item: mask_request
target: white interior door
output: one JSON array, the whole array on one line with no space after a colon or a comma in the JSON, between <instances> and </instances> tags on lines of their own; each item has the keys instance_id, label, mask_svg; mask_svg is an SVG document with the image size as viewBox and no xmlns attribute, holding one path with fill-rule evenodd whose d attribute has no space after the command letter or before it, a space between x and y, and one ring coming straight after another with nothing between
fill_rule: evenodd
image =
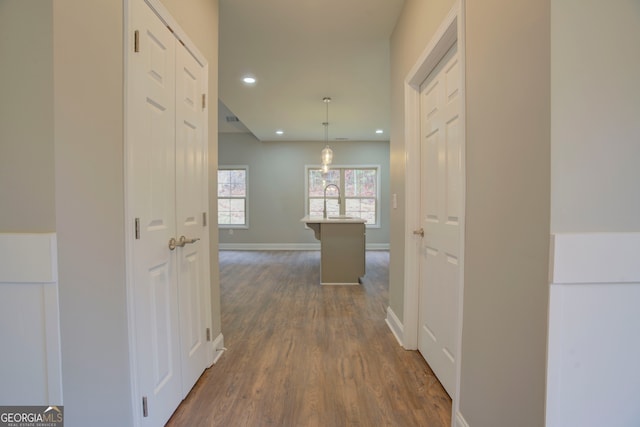
<instances>
[{"instance_id":1,"label":"white interior door","mask_svg":"<svg viewBox=\"0 0 640 427\"><path fill-rule=\"evenodd\" d=\"M143 2L133 2L133 14L139 34L139 52L131 57L133 71L130 75L129 86L132 96L130 116L131 131L128 146L130 209L139 222L139 238L133 241L134 289L137 381L141 402L145 398L149 416L142 418L143 425L156 426L164 424L181 400L182 391L179 345L179 317L176 260L176 252L168 249L168 241L176 235L175 180L175 40L172 34Z\"/></svg>"},{"instance_id":2,"label":"white interior door","mask_svg":"<svg viewBox=\"0 0 640 427\"><path fill-rule=\"evenodd\" d=\"M208 234L204 222L208 206L208 184L206 108L202 96L206 91L206 71L182 45L178 45L176 52L176 189L177 235L193 242L177 248L178 264L178 276L180 303L180 324L183 396L186 396L207 366L206 329L209 316L209 253Z\"/></svg>"},{"instance_id":3,"label":"white interior door","mask_svg":"<svg viewBox=\"0 0 640 427\"><path fill-rule=\"evenodd\" d=\"M207 336L206 330L210 323L209 303L209 250L207 229L204 218L208 209L207 178L207 118L202 99L207 87L206 67L199 64L169 29L143 1L132 1L132 23L138 34L137 51L129 56L128 90L130 94L128 120L127 165L128 211L139 221L139 232L132 244L133 294L133 311L135 318L135 365L136 387L142 409L141 425L150 426L164 425L208 365ZM174 248L168 247L171 239L178 240ZM181 245L180 236L186 239Z\"/></svg>"},{"instance_id":4,"label":"white interior door","mask_svg":"<svg viewBox=\"0 0 640 427\"><path fill-rule=\"evenodd\" d=\"M456 359L459 353L457 346L458 314L461 309L459 294L460 260L460 227L462 212L462 187L463 167L460 113L461 109L460 92L460 67L457 46L455 44L421 86L420 97L421 131L421 186L420 215L424 237L421 244L420 271L419 327L418 348L450 396L454 396L456 384Z\"/></svg>"}]
</instances>

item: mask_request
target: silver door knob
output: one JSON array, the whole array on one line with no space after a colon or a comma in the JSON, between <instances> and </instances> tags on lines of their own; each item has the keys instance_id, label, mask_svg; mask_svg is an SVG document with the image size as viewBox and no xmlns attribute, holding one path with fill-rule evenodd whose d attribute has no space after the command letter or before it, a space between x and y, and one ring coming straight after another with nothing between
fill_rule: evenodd
<instances>
[{"instance_id":1,"label":"silver door knob","mask_svg":"<svg viewBox=\"0 0 640 427\"><path fill-rule=\"evenodd\" d=\"M413 233L415 235L419 235L420 237L424 237L424 230L425 229L421 228L417 230L414 230Z\"/></svg>"},{"instance_id":2,"label":"silver door knob","mask_svg":"<svg viewBox=\"0 0 640 427\"><path fill-rule=\"evenodd\" d=\"M169 241L168 246L171 251L175 250L176 246L177 248L177 243L176 239L172 237Z\"/></svg>"},{"instance_id":3,"label":"silver door knob","mask_svg":"<svg viewBox=\"0 0 640 427\"><path fill-rule=\"evenodd\" d=\"M178 242L177 245L181 247L183 247L187 244L192 244L201 239L199 238L186 238L184 235L180 237Z\"/></svg>"},{"instance_id":4,"label":"silver door knob","mask_svg":"<svg viewBox=\"0 0 640 427\"><path fill-rule=\"evenodd\" d=\"M199 238L186 238L185 236L181 236L177 241L174 237L169 240L168 246L170 250L175 250L177 246L178 247L183 247L187 244L192 244L201 239Z\"/></svg>"}]
</instances>

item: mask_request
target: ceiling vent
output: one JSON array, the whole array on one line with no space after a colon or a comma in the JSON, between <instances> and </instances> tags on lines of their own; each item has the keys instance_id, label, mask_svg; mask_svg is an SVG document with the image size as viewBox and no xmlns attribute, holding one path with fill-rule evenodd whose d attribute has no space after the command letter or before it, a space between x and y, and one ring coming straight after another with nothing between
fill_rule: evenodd
<instances>
[{"instance_id":1,"label":"ceiling vent","mask_svg":"<svg viewBox=\"0 0 640 427\"><path fill-rule=\"evenodd\" d=\"M234 116L226 116L226 122L230 123L239 122L239 121L238 117Z\"/></svg>"}]
</instances>

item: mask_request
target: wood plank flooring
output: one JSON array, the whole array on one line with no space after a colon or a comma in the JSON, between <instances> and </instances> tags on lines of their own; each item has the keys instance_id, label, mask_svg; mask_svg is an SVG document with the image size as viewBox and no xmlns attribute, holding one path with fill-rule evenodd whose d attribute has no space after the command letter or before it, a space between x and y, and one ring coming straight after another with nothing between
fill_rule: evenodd
<instances>
[{"instance_id":1,"label":"wood plank flooring","mask_svg":"<svg viewBox=\"0 0 640 427\"><path fill-rule=\"evenodd\" d=\"M451 400L419 353L401 349L385 322L388 299L388 251L368 251L366 259L366 275L361 286L319 286L320 254L316 251L221 251L220 257L222 328L227 349L216 365L206 371L166 426L230 426L317 426L328 427L341 426L448 427L451 423Z\"/></svg>"}]
</instances>

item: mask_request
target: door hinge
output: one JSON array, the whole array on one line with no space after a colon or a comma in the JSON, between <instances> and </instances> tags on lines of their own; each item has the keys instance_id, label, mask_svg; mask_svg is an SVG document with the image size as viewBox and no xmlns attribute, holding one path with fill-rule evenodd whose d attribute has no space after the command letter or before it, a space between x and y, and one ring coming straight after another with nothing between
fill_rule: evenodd
<instances>
[{"instance_id":1,"label":"door hinge","mask_svg":"<svg viewBox=\"0 0 640 427\"><path fill-rule=\"evenodd\" d=\"M147 398L148 397L144 396L142 398L142 405L143 417L148 417L148 407Z\"/></svg>"},{"instance_id":2,"label":"door hinge","mask_svg":"<svg viewBox=\"0 0 640 427\"><path fill-rule=\"evenodd\" d=\"M206 339L207 341L211 341L211 332L210 328L206 328Z\"/></svg>"},{"instance_id":3,"label":"door hinge","mask_svg":"<svg viewBox=\"0 0 640 427\"><path fill-rule=\"evenodd\" d=\"M139 32L140 31L136 30L134 32L134 52L137 53L139 52Z\"/></svg>"},{"instance_id":4,"label":"door hinge","mask_svg":"<svg viewBox=\"0 0 640 427\"><path fill-rule=\"evenodd\" d=\"M206 94L202 94L202 108L205 109L206 107Z\"/></svg>"},{"instance_id":5,"label":"door hinge","mask_svg":"<svg viewBox=\"0 0 640 427\"><path fill-rule=\"evenodd\" d=\"M202 214L202 221L203 227L206 227L207 225L207 214L208 213L204 212Z\"/></svg>"},{"instance_id":6,"label":"door hinge","mask_svg":"<svg viewBox=\"0 0 640 427\"><path fill-rule=\"evenodd\" d=\"M135 218L135 239L138 240L140 239L140 222L139 218Z\"/></svg>"}]
</instances>

